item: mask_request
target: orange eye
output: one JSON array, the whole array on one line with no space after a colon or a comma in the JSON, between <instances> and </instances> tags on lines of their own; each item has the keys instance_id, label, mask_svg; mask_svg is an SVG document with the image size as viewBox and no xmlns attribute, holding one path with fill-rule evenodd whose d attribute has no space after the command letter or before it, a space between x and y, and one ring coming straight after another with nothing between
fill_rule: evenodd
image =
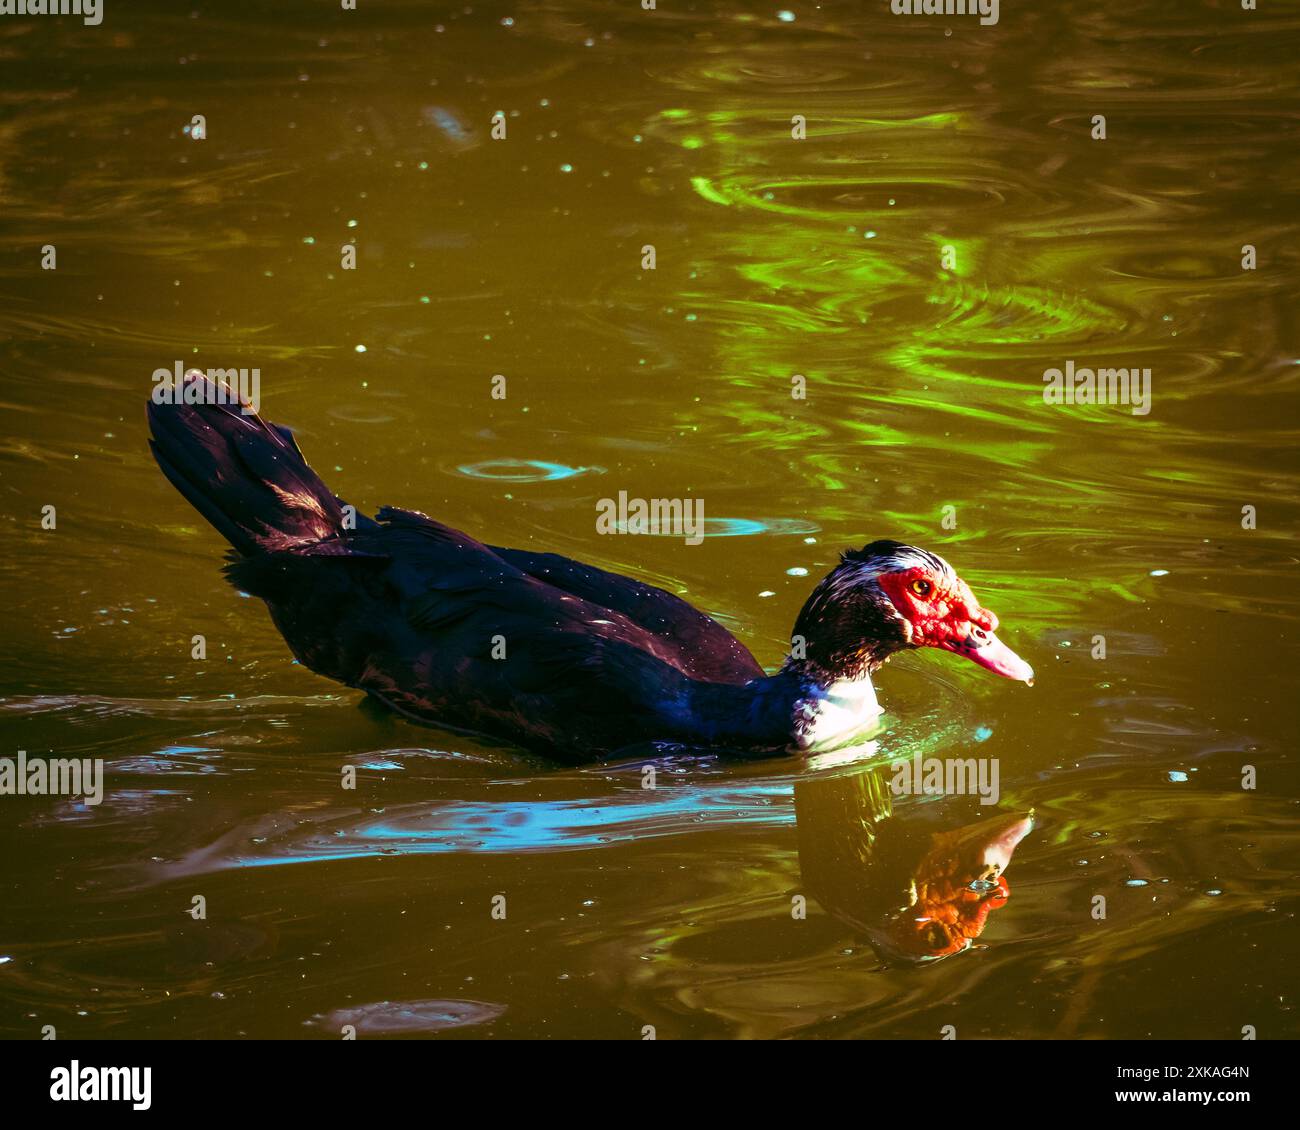
<instances>
[{"instance_id":1,"label":"orange eye","mask_svg":"<svg viewBox=\"0 0 1300 1130\"><path fill-rule=\"evenodd\" d=\"M928 597L933 590L933 586L930 581L923 579L917 579L912 582L910 586L911 590L920 597Z\"/></svg>"}]
</instances>

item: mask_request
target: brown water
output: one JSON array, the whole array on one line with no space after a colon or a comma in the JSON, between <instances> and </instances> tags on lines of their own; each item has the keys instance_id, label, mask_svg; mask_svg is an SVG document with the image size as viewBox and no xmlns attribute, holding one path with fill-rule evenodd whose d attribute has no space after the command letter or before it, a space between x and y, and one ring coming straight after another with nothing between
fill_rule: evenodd
<instances>
[{"instance_id":1,"label":"brown water","mask_svg":"<svg viewBox=\"0 0 1300 1130\"><path fill-rule=\"evenodd\" d=\"M1295 6L1156 2L1049 5L1003 0L999 21L890 15L886 1L662 4L577 0L463 6L204 3L148 9L107 0L104 21L0 18L0 335L0 496L4 501L2 755L104 758L105 801L0 796L0 1035L337 1037L339 1029L542 1037L847 1036L1214 1037L1296 1036L1296 577L1298 31ZM1039 672L1033 691L931 652L900 657L877 680L888 723L872 759L838 767L665 755L656 791L641 789L641 761L575 769L358 709L357 695L295 666L262 606L223 585L220 539L161 478L146 451L142 413L155 368L259 366L264 412L295 429L313 465L353 503L414 506L490 542L558 551L680 591L776 666L801 601L842 548L892 536L945 554L1004 621L1004 636ZM1037 814L1010 867L1011 896L967 952L922 966L870 946L882 879L867 772L912 754L998 759L1002 812ZM595 500L618 494L704 498L712 536L694 548L672 538L597 536ZM1067 363L1151 368L1151 407L1044 405L1042 372ZM957 827L994 812L905 797L881 825ZM342 766L361 766L355 793L339 789ZM356 242L358 270L340 270L340 246Z\"/></svg>"}]
</instances>

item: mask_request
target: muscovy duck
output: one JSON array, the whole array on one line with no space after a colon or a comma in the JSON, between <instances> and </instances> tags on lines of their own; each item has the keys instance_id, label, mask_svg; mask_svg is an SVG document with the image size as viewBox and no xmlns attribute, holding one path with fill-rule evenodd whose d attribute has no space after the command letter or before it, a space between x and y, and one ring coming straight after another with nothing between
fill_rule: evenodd
<instances>
[{"instance_id":1,"label":"muscovy duck","mask_svg":"<svg viewBox=\"0 0 1300 1130\"><path fill-rule=\"evenodd\" d=\"M157 385L148 408L152 452L166 477L233 546L225 574L238 589L262 598L297 659L309 669L366 692L400 714L445 728L480 733L570 761L585 761L643 742L677 743L760 753L813 752L850 745L877 726L880 712L870 676L895 651L933 646L963 656L1000 675L1032 684L1033 669L994 636L998 622L940 556L894 541L880 540L848 553L816 587L797 618L790 655L777 673L768 676L746 648L718 623L667 591L554 554L491 546L417 512L384 506L372 520L347 507L310 468L288 429L267 423L202 373L192 372L177 386Z\"/></svg>"}]
</instances>

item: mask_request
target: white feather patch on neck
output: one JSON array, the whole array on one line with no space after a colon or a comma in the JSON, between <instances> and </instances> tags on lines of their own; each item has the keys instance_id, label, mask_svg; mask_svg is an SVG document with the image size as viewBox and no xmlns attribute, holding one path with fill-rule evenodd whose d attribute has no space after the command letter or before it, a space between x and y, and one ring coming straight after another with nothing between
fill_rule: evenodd
<instances>
[{"instance_id":1,"label":"white feather patch on neck","mask_svg":"<svg viewBox=\"0 0 1300 1130\"><path fill-rule=\"evenodd\" d=\"M869 675L865 673L856 678L837 680L826 686L815 686L795 703L793 751L813 753L838 748L857 740L874 729L883 710L879 703Z\"/></svg>"}]
</instances>

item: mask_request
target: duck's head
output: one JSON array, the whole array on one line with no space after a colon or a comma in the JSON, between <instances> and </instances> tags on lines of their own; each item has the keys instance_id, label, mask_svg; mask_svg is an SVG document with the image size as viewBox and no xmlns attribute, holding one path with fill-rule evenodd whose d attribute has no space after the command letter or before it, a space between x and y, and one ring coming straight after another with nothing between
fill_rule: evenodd
<instances>
[{"instance_id":1,"label":"duck's head","mask_svg":"<svg viewBox=\"0 0 1300 1130\"><path fill-rule=\"evenodd\" d=\"M1033 812L1019 815L1000 815L972 825L932 835L929 849L914 870L909 893L909 905L893 918L890 938L902 953L925 961L945 957L969 948L984 929L989 913L1006 904L1011 892L1004 875L1017 845L1034 828Z\"/></svg>"},{"instance_id":2,"label":"duck's head","mask_svg":"<svg viewBox=\"0 0 1300 1130\"><path fill-rule=\"evenodd\" d=\"M882 539L842 555L841 561L819 584L803 608L795 625L791 663L808 666L833 679L853 678L875 670L895 652L911 648L934 647L960 655L997 674L1032 685L1034 670L995 636L999 619L979 602L971 590L946 561L925 549Z\"/></svg>"}]
</instances>

